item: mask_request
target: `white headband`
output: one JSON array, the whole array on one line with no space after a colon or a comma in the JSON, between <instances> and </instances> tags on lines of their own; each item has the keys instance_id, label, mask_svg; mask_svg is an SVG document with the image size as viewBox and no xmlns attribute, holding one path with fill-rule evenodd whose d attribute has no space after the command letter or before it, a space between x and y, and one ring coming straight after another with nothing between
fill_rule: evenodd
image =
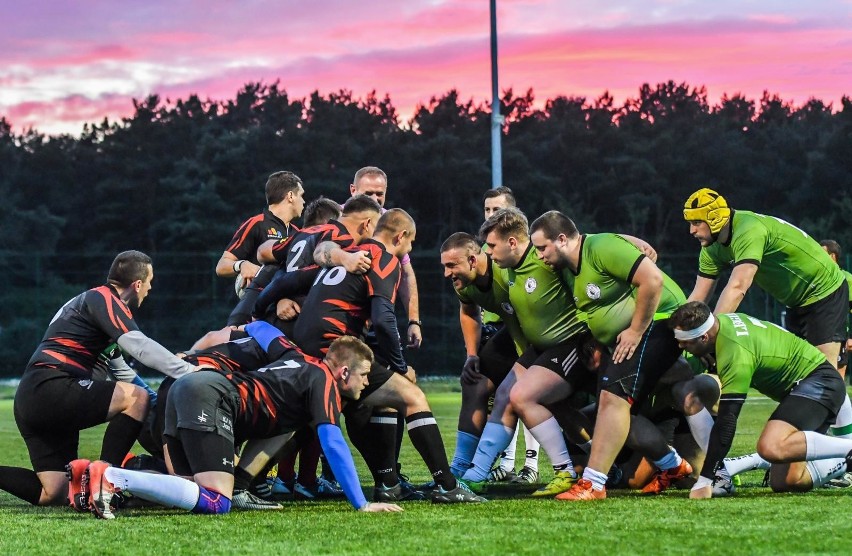
<instances>
[{"instance_id":1,"label":"white headband","mask_svg":"<svg viewBox=\"0 0 852 556\"><path fill-rule=\"evenodd\" d=\"M685 330L673 329L675 339L682 341L692 340L701 337L711 329L715 321L715 319L712 313L710 313L707 320L703 324L691 330Z\"/></svg>"}]
</instances>

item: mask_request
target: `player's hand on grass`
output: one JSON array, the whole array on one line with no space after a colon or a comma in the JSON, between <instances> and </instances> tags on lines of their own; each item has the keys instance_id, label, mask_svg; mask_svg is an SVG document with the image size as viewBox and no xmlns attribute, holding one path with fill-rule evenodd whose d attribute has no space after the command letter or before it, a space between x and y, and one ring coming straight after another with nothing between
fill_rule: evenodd
<instances>
[{"instance_id":1,"label":"player's hand on grass","mask_svg":"<svg viewBox=\"0 0 852 556\"><path fill-rule=\"evenodd\" d=\"M695 483L690 492L689 499L707 499L712 498L712 481L702 476Z\"/></svg>"},{"instance_id":2,"label":"player's hand on grass","mask_svg":"<svg viewBox=\"0 0 852 556\"><path fill-rule=\"evenodd\" d=\"M643 332L637 332L630 328L627 328L618 335L617 342L613 355L613 362L617 364L623 361L631 358L643 335Z\"/></svg>"},{"instance_id":3,"label":"player's hand on grass","mask_svg":"<svg viewBox=\"0 0 852 556\"><path fill-rule=\"evenodd\" d=\"M400 512L404 511L403 508L396 504L388 503L384 503L370 502L358 510L364 512Z\"/></svg>"},{"instance_id":4,"label":"player's hand on grass","mask_svg":"<svg viewBox=\"0 0 852 556\"><path fill-rule=\"evenodd\" d=\"M467 357L462 370L461 377L462 383L469 384L474 384L484 378L480 371L480 359L477 355L472 355Z\"/></svg>"},{"instance_id":5,"label":"player's hand on grass","mask_svg":"<svg viewBox=\"0 0 852 556\"><path fill-rule=\"evenodd\" d=\"M293 300L284 298L278 301L276 307L276 312L279 319L286 321L294 320L300 312L300 306Z\"/></svg>"},{"instance_id":6,"label":"player's hand on grass","mask_svg":"<svg viewBox=\"0 0 852 556\"><path fill-rule=\"evenodd\" d=\"M343 266L349 272L356 274L363 274L367 272L371 265L371 261L369 253L359 250L345 254Z\"/></svg>"}]
</instances>

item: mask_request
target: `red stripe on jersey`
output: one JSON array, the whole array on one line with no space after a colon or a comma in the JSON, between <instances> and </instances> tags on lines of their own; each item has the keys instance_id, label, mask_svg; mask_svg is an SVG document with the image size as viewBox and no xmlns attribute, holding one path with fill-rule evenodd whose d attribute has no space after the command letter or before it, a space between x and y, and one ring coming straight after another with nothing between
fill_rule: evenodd
<instances>
[{"instance_id":1,"label":"red stripe on jersey","mask_svg":"<svg viewBox=\"0 0 852 556\"><path fill-rule=\"evenodd\" d=\"M323 300L323 302L340 308L348 312L357 313L362 311L363 307L360 305L349 303L345 301L331 298Z\"/></svg>"},{"instance_id":2,"label":"red stripe on jersey","mask_svg":"<svg viewBox=\"0 0 852 556\"><path fill-rule=\"evenodd\" d=\"M229 245L227 251L231 251L240 247L246 240L251 230L255 224L264 220L264 214L262 213L250 218L242 224L236 233L237 239Z\"/></svg>"},{"instance_id":3,"label":"red stripe on jersey","mask_svg":"<svg viewBox=\"0 0 852 556\"><path fill-rule=\"evenodd\" d=\"M374 272L381 278L385 278L391 274L391 272L399 266L399 258L392 256L390 256L387 263L383 268L382 263L382 254L389 254L381 246L374 244L368 244L363 246L363 249L368 251L371 257L371 265Z\"/></svg>"},{"instance_id":4,"label":"red stripe on jersey","mask_svg":"<svg viewBox=\"0 0 852 556\"><path fill-rule=\"evenodd\" d=\"M337 319L329 317L325 317L322 319L335 327L339 330L341 334L345 334L348 330L345 323Z\"/></svg>"},{"instance_id":5,"label":"red stripe on jersey","mask_svg":"<svg viewBox=\"0 0 852 556\"><path fill-rule=\"evenodd\" d=\"M91 370L74 361L63 354L52 350L44 350L42 353L50 356L54 358L62 364L71 366L79 369L87 373L91 373Z\"/></svg>"},{"instance_id":6,"label":"red stripe on jersey","mask_svg":"<svg viewBox=\"0 0 852 556\"><path fill-rule=\"evenodd\" d=\"M105 286L101 286L93 290L102 296L104 299L109 319L115 327L125 333L129 331L127 327L116 317L114 308L117 306L124 314L129 319L133 319L132 315L128 307L121 299L117 297L109 287Z\"/></svg>"},{"instance_id":7,"label":"red stripe on jersey","mask_svg":"<svg viewBox=\"0 0 852 556\"><path fill-rule=\"evenodd\" d=\"M336 412L332 404L331 395L332 388L334 387L335 383L334 379L329 369L326 365L322 364L321 367L323 370L326 378L324 390L324 398L326 409L326 413L329 417L332 424L336 424L335 415ZM335 392L339 397L339 393L337 393L335 388Z\"/></svg>"},{"instance_id":8,"label":"red stripe on jersey","mask_svg":"<svg viewBox=\"0 0 852 556\"><path fill-rule=\"evenodd\" d=\"M56 337L50 338L50 340L62 346L68 347L76 351L86 354L90 354L90 351L77 341L71 339Z\"/></svg>"},{"instance_id":9,"label":"red stripe on jersey","mask_svg":"<svg viewBox=\"0 0 852 556\"><path fill-rule=\"evenodd\" d=\"M211 356L202 355L195 357L198 366L212 367L220 370L227 371L226 365L223 365L218 358L215 358Z\"/></svg>"},{"instance_id":10,"label":"red stripe on jersey","mask_svg":"<svg viewBox=\"0 0 852 556\"><path fill-rule=\"evenodd\" d=\"M277 419L277 414L274 402L273 401L266 389L262 384L256 383L255 389L258 400L262 402L266 406L270 419L270 424L275 422Z\"/></svg>"}]
</instances>

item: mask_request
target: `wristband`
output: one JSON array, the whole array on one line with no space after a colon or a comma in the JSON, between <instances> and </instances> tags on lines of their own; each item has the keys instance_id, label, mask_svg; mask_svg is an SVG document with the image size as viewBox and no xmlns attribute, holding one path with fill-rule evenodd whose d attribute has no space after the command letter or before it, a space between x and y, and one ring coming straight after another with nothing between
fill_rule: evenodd
<instances>
[{"instance_id":1,"label":"wristband","mask_svg":"<svg viewBox=\"0 0 852 556\"><path fill-rule=\"evenodd\" d=\"M417 320L413 319L408 321L408 326L415 325L416 325L422 328L422 322L421 320Z\"/></svg>"},{"instance_id":2,"label":"wristband","mask_svg":"<svg viewBox=\"0 0 852 556\"><path fill-rule=\"evenodd\" d=\"M240 271L242 264L246 261L242 260L237 260L233 265L233 269L236 273L240 273Z\"/></svg>"}]
</instances>

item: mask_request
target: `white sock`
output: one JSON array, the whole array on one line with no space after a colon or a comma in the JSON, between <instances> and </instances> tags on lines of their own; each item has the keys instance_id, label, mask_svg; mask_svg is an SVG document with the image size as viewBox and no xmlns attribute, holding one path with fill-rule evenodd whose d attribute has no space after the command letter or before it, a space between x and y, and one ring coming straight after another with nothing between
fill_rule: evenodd
<instances>
[{"instance_id":1,"label":"white sock","mask_svg":"<svg viewBox=\"0 0 852 556\"><path fill-rule=\"evenodd\" d=\"M845 473L846 469L845 458L835 458L831 459L826 459L810 461L806 463L806 467L812 479L813 487L817 488L822 486L829 481L841 476Z\"/></svg>"},{"instance_id":2,"label":"white sock","mask_svg":"<svg viewBox=\"0 0 852 556\"><path fill-rule=\"evenodd\" d=\"M836 422L829 428L833 436L846 439L852 438L852 405L848 396L846 396L836 418Z\"/></svg>"},{"instance_id":3,"label":"white sock","mask_svg":"<svg viewBox=\"0 0 852 556\"><path fill-rule=\"evenodd\" d=\"M509 443L513 434L514 430L499 423L488 422L485 426L474 456L471 467L463 474L463 479L477 482L486 480L491 469L492 465L499 455L506 447Z\"/></svg>"},{"instance_id":4,"label":"white sock","mask_svg":"<svg viewBox=\"0 0 852 556\"><path fill-rule=\"evenodd\" d=\"M515 471L515 462L517 443L519 434L520 422L517 423L515 429L514 434L508 446L504 449L500 464L500 467L507 471Z\"/></svg>"},{"instance_id":5,"label":"white sock","mask_svg":"<svg viewBox=\"0 0 852 556\"><path fill-rule=\"evenodd\" d=\"M811 460L832 458L845 457L852 449L852 439L830 437L813 431L804 431L806 442L806 460L811 461Z\"/></svg>"},{"instance_id":6,"label":"white sock","mask_svg":"<svg viewBox=\"0 0 852 556\"><path fill-rule=\"evenodd\" d=\"M572 476L576 476L571 458L568 452L562 431L555 417L552 417L547 420L529 429L530 432L540 444L547 454L553 465L554 470L559 471L569 471Z\"/></svg>"},{"instance_id":7,"label":"white sock","mask_svg":"<svg viewBox=\"0 0 852 556\"><path fill-rule=\"evenodd\" d=\"M526 453L524 467L537 471L538 469L538 455L540 444L530 432L524 424L523 427Z\"/></svg>"},{"instance_id":8,"label":"white sock","mask_svg":"<svg viewBox=\"0 0 852 556\"><path fill-rule=\"evenodd\" d=\"M606 473L602 473L593 469L589 467L585 467L583 474L583 479L591 481L593 489L599 491L604 489L608 476Z\"/></svg>"},{"instance_id":9,"label":"white sock","mask_svg":"<svg viewBox=\"0 0 852 556\"><path fill-rule=\"evenodd\" d=\"M762 470L769 469L770 463L755 453L750 454L733 458L726 458L723 463L730 476L733 477L742 472L760 469Z\"/></svg>"},{"instance_id":10,"label":"white sock","mask_svg":"<svg viewBox=\"0 0 852 556\"><path fill-rule=\"evenodd\" d=\"M450 469L453 475L460 478L470 466L480 438L472 434L461 431L457 431L455 452L451 464Z\"/></svg>"},{"instance_id":11,"label":"white sock","mask_svg":"<svg viewBox=\"0 0 852 556\"><path fill-rule=\"evenodd\" d=\"M191 511L198 503L200 490L197 484L181 477L130 470L114 467L108 467L105 472L105 477L116 487L142 499L160 504L169 507L175 507Z\"/></svg>"},{"instance_id":12,"label":"white sock","mask_svg":"<svg viewBox=\"0 0 852 556\"><path fill-rule=\"evenodd\" d=\"M686 416L686 420L693 437L700 448L706 454L709 445L710 435L714 422L712 417L708 410L705 408L693 415Z\"/></svg>"}]
</instances>

